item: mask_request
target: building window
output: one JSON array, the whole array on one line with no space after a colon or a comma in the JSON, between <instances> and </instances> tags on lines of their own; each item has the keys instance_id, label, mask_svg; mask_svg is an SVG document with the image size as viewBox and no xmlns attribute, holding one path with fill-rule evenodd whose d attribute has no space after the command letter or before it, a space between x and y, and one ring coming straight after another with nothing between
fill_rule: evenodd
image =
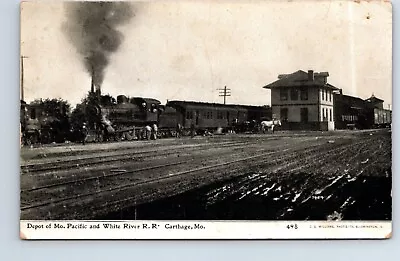
<instances>
[{"instance_id":1,"label":"building window","mask_svg":"<svg viewBox=\"0 0 400 261\"><path fill-rule=\"evenodd\" d=\"M331 103L332 99L332 91L329 91L329 100Z\"/></svg>"},{"instance_id":2,"label":"building window","mask_svg":"<svg viewBox=\"0 0 400 261\"><path fill-rule=\"evenodd\" d=\"M186 119L193 119L193 116L191 111L187 111L186 114Z\"/></svg>"},{"instance_id":3,"label":"building window","mask_svg":"<svg viewBox=\"0 0 400 261\"><path fill-rule=\"evenodd\" d=\"M326 99L325 98L325 92L322 88L322 100Z\"/></svg>"},{"instance_id":4,"label":"building window","mask_svg":"<svg viewBox=\"0 0 400 261\"><path fill-rule=\"evenodd\" d=\"M301 89L301 100L308 100L308 90L306 87L305 89Z\"/></svg>"},{"instance_id":5,"label":"building window","mask_svg":"<svg viewBox=\"0 0 400 261\"><path fill-rule=\"evenodd\" d=\"M308 122L308 108L301 108L300 111L301 122Z\"/></svg>"},{"instance_id":6,"label":"building window","mask_svg":"<svg viewBox=\"0 0 400 261\"><path fill-rule=\"evenodd\" d=\"M324 119L324 121L328 121L328 110L329 109L325 108Z\"/></svg>"},{"instance_id":7,"label":"building window","mask_svg":"<svg viewBox=\"0 0 400 261\"><path fill-rule=\"evenodd\" d=\"M286 121L284 122L288 121L288 108L281 108L280 113L281 121Z\"/></svg>"},{"instance_id":8,"label":"building window","mask_svg":"<svg viewBox=\"0 0 400 261\"><path fill-rule=\"evenodd\" d=\"M288 100L288 89L284 88L280 89L280 100Z\"/></svg>"},{"instance_id":9,"label":"building window","mask_svg":"<svg viewBox=\"0 0 400 261\"><path fill-rule=\"evenodd\" d=\"M292 88L290 91L290 96L291 100L298 100L299 92L297 88Z\"/></svg>"},{"instance_id":10,"label":"building window","mask_svg":"<svg viewBox=\"0 0 400 261\"><path fill-rule=\"evenodd\" d=\"M330 116L329 121L332 121L332 109L330 109L329 112L330 112Z\"/></svg>"}]
</instances>

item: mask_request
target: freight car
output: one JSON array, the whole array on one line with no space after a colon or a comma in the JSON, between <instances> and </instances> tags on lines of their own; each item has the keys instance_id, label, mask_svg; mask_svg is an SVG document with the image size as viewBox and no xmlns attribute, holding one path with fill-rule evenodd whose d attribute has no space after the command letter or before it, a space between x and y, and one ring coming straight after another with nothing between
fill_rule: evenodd
<instances>
[{"instance_id":1,"label":"freight car","mask_svg":"<svg viewBox=\"0 0 400 261\"><path fill-rule=\"evenodd\" d=\"M390 127L392 120L392 112L389 110L383 109L383 100L377 98L373 96L365 100L359 98L341 94L334 94L334 105L335 129L366 129L386 127Z\"/></svg>"},{"instance_id":2,"label":"freight car","mask_svg":"<svg viewBox=\"0 0 400 261\"><path fill-rule=\"evenodd\" d=\"M384 101L372 95L371 97L365 100L366 105L366 109L368 112L368 120L369 126L371 126L374 128L380 128L387 127L391 126L392 120L392 112L389 110L383 108L383 103Z\"/></svg>"},{"instance_id":3,"label":"freight car","mask_svg":"<svg viewBox=\"0 0 400 261\"><path fill-rule=\"evenodd\" d=\"M390 126L392 122L392 112L391 110L376 108L374 108L373 111L374 116L373 119L374 119L373 126L379 128L385 128Z\"/></svg>"}]
</instances>

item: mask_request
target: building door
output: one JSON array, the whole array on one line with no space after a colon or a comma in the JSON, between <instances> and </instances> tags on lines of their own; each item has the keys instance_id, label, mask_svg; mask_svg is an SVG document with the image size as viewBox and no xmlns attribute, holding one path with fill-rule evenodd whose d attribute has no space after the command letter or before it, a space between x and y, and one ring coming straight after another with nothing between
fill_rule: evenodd
<instances>
[{"instance_id":1,"label":"building door","mask_svg":"<svg viewBox=\"0 0 400 261\"><path fill-rule=\"evenodd\" d=\"M281 108L280 113L280 115L281 121L286 122L288 121L288 108Z\"/></svg>"},{"instance_id":2,"label":"building door","mask_svg":"<svg viewBox=\"0 0 400 261\"><path fill-rule=\"evenodd\" d=\"M308 108L301 108L300 110L300 114L301 122L308 122Z\"/></svg>"}]
</instances>

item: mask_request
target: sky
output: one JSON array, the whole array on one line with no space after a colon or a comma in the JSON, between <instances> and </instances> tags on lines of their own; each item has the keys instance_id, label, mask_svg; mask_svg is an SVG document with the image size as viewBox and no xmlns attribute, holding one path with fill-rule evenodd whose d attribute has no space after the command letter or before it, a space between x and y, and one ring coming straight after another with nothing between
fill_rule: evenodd
<instances>
[{"instance_id":1,"label":"sky","mask_svg":"<svg viewBox=\"0 0 400 261\"><path fill-rule=\"evenodd\" d=\"M392 104L392 9L390 3L379 1L248 1L202 1L132 2L133 18L117 28L124 37L118 50L110 55L110 62L105 69L104 80L101 86L102 93L116 96L121 94L133 97L149 97L159 99L163 104L168 100L186 100L223 103L218 90L226 85L231 91L231 96L227 98L227 103L259 105L270 104L270 91L262 87L276 80L278 75L302 70L329 71L328 83L344 90L344 94L366 98L373 94L385 101L385 108ZM23 2L21 6L21 55L28 57L24 59L24 99L29 102L38 98L61 98L70 102L73 106L81 101L90 89L91 78L84 65L82 57L66 35L63 25L68 19L63 2Z\"/></svg>"}]
</instances>

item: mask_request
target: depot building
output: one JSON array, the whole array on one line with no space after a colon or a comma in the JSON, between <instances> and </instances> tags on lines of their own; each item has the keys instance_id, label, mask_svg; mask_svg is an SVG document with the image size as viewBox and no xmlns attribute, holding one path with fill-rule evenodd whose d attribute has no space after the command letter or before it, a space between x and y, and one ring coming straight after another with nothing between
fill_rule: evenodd
<instances>
[{"instance_id":1,"label":"depot building","mask_svg":"<svg viewBox=\"0 0 400 261\"><path fill-rule=\"evenodd\" d=\"M323 72L317 73L312 70L304 71L300 70L290 74L283 74L279 75L277 80L263 87L271 90L271 100L272 114L273 118L282 120L282 129L287 130L319 130L326 131L335 129L334 118L334 101L333 96L334 92L339 91L339 88L335 87L326 81L329 76L329 72Z\"/></svg>"}]
</instances>

